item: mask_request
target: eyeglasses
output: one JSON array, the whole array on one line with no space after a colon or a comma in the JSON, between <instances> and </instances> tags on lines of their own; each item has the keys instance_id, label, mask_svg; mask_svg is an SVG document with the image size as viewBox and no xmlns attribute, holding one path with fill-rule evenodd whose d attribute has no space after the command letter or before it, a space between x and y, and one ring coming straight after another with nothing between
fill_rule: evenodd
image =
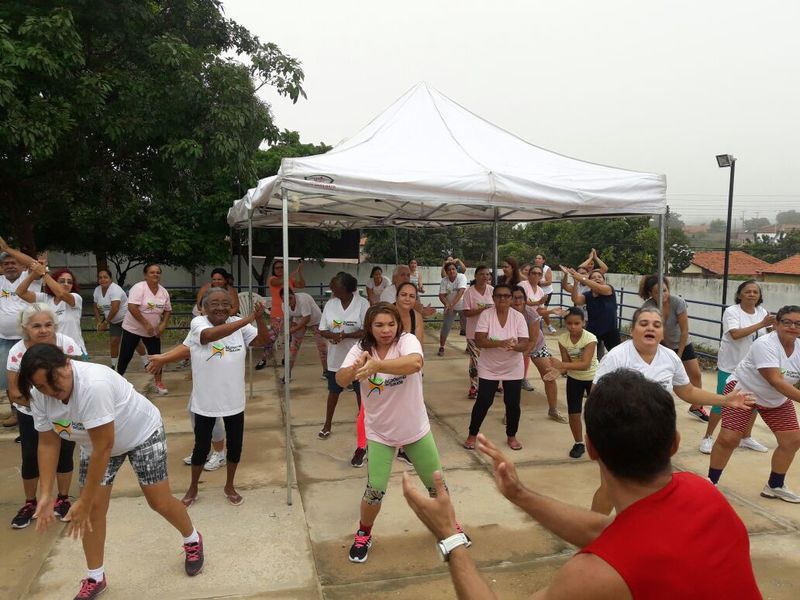
<instances>
[{"instance_id":1,"label":"eyeglasses","mask_svg":"<svg viewBox=\"0 0 800 600\"><path fill-rule=\"evenodd\" d=\"M510 294L494 294L493 296L494 298L507 299L511 298L513 296Z\"/></svg>"},{"instance_id":2,"label":"eyeglasses","mask_svg":"<svg viewBox=\"0 0 800 600\"><path fill-rule=\"evenodd\" d=\"M794 321L787 319L783 319L779 321L781 325L788 328L793 328L800 329L800 321Z\"/></svg>"}]
</instances>

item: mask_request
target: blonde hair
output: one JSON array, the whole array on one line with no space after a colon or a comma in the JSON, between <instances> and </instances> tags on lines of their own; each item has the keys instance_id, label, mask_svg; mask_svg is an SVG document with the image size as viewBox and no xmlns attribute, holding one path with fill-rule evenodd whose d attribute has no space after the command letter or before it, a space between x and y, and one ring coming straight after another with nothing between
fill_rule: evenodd
<instances>
[{"instance_id":1,"label":"blonde hair","mask_svg":"<svg viewBox=\"0 0 800 600\"><path fill-rule=\"evenodd\" d=\"M26 329L32 317L37 314L42 313L48 314L52 319L55 326L55 331L58 331L58 319L52 307L44 303L36 302L30 304L24 309L19 314L17 322L17 329L24 340L29 340Z\"/></svg>"}]
</instances>

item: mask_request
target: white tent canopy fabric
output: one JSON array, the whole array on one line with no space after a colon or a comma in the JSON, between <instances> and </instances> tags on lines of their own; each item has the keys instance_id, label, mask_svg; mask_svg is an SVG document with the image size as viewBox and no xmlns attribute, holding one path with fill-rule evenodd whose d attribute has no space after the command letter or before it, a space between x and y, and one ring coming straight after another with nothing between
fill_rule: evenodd
<instances>
[{"instance_id":1,"label":"white tent canopy fabric","mask_svg":"<svg viewBox=\"0 0 800 600\"><path fill-rule=\"evenodd\" d=\"M581 161L539 148L491 124L425 84L418 84L351 138L343 141L327 153L307 157L283 159L278 176L263 179L229 210L228 221L232 227L246 227L252 210L253 227L281 225L281 192L287 191L291 225L343 228L398 226L431 226L499 220L513 221L653 214L666 212L666 180L664 176L615 168Z\"/></svg>"}]
</instances>

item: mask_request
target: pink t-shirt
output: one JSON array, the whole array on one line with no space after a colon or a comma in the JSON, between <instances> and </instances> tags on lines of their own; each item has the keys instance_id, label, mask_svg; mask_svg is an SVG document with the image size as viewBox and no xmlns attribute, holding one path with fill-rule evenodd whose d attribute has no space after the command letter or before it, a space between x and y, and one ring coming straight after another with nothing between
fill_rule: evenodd
<instances>
[{"instance_id":1,"label":"pink t-shirt","mask_svg":"<svg viewBox=\"0 0 800 600\"><path fill-rule=\"evenodd\" d=\"M365 421L367 439L394 447L398 447L418 441L429 432L430 426L424 402L421 371L410 375L394 375L379 373L368 379L361 382L361 394L365 409ZM385 356L385 361L413 354L424 356L421 344L413 334L403 333L397 342L393 344ZM351 366L363 351L359 343L351 347L340 368ZM378 356L373 349L373 356Z\"/></svg>"},{"instance_id":2,"label":"pink t-shirt","mask_svg":"<svg viewBox=\"0 0 800 600\"><path fill-rule=\"evenodd\" d=\"M518 285L524 289L527 296L527 301L537 301L543 298L545 294L541 287L542 286L537 286L536 291L534 291L529 281L525 280Z\"/></svg>"},{"instance_id":3,"label":"pink t-shirt","mask_svg":"<svg viewBox=\"0 0 800 600\"><path fill-rule=\"evenodd\" d=\"M524 361L522 352L511 351L500 348L482 348L477 363L479 377L488 380L517 380L524 378ZM510 309L506 321L505 326L501 326L495 308L485 310L480 316L476 328L476 333L487 333L490 340L500 340L528 338L528 328L524 316L516 310Z\"/></svg>"},{"instance_id":4,"label":"pink t-shirt","mask_svg":"<svg viewBox=\"0 0 800 600\"><path fill-rule=\"evenodd\" d=\"M162 313L172 311L169 293L163 286L159 285L157 291L154 295L145 281L133 285L128 295L128 305L137 305L145 320L157 328L160 322ZM133 317L129 310L123 319L122 328L132 333L144 337L151 337L143 325Z\"/></svg>"},{"instance_id":5,"label":"pink t-shirt","mask_svg":"<svg viewBox=\"0 0 800 600\"><path fill-rule=\"evenodd\" d=\"M463 296L463 303L465 311L479 308L484 305L493 306L494 302L492 296L494 287L490 285L486 285L486 290L484 294L480 294L473 284L465 292ZM466 316L466 335L467 339L474 339L476 327L480 314L472 317Z\"/></svg>"}]
</instances>

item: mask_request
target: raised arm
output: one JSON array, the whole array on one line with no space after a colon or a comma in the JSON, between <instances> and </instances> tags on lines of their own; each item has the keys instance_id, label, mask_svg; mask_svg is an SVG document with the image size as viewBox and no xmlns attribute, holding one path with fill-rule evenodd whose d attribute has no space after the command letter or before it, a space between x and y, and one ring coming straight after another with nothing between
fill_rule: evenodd
<instances>
[{"instance_id":1,"label":"raised arm","mask_svg":"<svg viewBox=\"0 0 800 600\"><path fill-rule=\"evenodd\" d=\"M290 277L294 282L295 288L302 288L306 287L306 282L305 282L303 273L304 271L304 262L301 258L297 267L292 273Z\"/></svg>"},{"instance_id":2,"label":"raised arm","mask_svg":"<svg viewBox=\"0 0 800 600\"><path fill-rule=\"evenodd\" d=\"M32 303L36 301L36 293L29 291L30 285L36 280L41 278L39 277L34 270L30 270L25 278L21 282L16 291L17 296L28 303Z\"/></svg>"},{"instance_id":3,"label":"raised arm","mask_svg":"<svg viewBox=\"0 0 800 600\"><path fill-rule=\"evenodd\" d=\"M732 339L737 340L751 335L759 330L759 329L774 326L775 322L775 315L770 314L768 313L761 321L746 327L733 329L729 329L728 332Z\"/></svg>"},{"instance_id":4,"label":"raised arm","mask_svg":"<svg viewBox=\"0 0 800 600\"><path fill-rule=\"evenodd\" d=\"M592 257L597 266L597 268L601 273L605 275L608 271L608 267L605 262L601 259L597 253L596 249L592 248Z\"/></svg>"},{"instance_id":5,"label":"raised arm","mask_svg":"<svg viewBox=\"0 0 800 600\"><path fill-rule=\"evenodd\" d=\"M260 319L264 312L264 303L257 302L252 314L234 321L204 329L200 335L200 343L204 345L208 344L228 336L249 324L253 323Z\"/></svg>"},{"instance_id":6,"label":"raised arm","mask_svg":"<svg viewBox=\"0 0 800 600\"><path fill-rule=\"evenodd\" d=\"M0 252L5 252L7 253L18 262L20 266L26 265L30 265L31 263L36 262L33 258L16 249L10 247L6 241L0 236Z\"/></svg>"}]
</instances>

